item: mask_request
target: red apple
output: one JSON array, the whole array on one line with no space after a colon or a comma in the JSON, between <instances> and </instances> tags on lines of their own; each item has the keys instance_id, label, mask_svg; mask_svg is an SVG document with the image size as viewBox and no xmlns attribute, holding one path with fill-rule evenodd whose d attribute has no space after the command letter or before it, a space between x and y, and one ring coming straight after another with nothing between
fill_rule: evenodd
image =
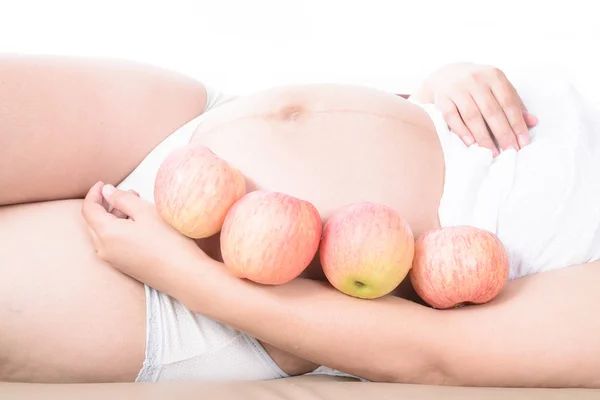
<instances>
[{"instance_id":1,"label":"red apple","mask_svg":"<svg viewBox=\"0 0 600 400\"><path fill-rule=\"evenodd\" d=\"M254 191L246 195L232 206L226 217L221 234L221 250L224 264L235 276L263 284L276 285L286 283L300 275L310 263L317 252L322 231L322 221L317 209L309 202L282 193L263 191Z\"/></svg>"},{"instance_id":2,"label":"red apple","mask_svg":"<svg viewBox=\"0 0 600 400\"><path fill-rule=\"evenodd\" d=\"M370 202L362 202L343 207L330 218L325 225L319 252L322 268L329 282L338 290L348 295L360 298L371 299L384 296L394 290L405 278L411 267L414 251L414 236L408 223L395 211L387 206Z\"/></svg>"},{"instance_id":3,"label":"red apple","mask_svg":"<svg viewBox=\"0 0 600 400\"><path fill-rule=\"evenodd\" d=\"M455 226L433 230L422 235L416 240L414 261L410 274L410 278L415 290L424 301L434 308L443 309L452 308L468 304L480 304L488 302L499 294L507 281L509 272L509 262L508 255L503 245L497 236L488 231L469 226Z\"/></svg>"},{"instance_id":4,"label":"red apple","mask_svg":"<svg viewBox=\"0 0 600 400\"><path fill-rule=\"evenodd\" d=\"M246 193L246 184L243 175L236 169L224 160L215 155L208 147L200 145L188 145L173 151L164 161L159 168L155 182L154 198L156 207L162 218L181 233L191 238L197 239L209 237L220 231L227 213L231 206Z\"/></svg>"}]
</instances>

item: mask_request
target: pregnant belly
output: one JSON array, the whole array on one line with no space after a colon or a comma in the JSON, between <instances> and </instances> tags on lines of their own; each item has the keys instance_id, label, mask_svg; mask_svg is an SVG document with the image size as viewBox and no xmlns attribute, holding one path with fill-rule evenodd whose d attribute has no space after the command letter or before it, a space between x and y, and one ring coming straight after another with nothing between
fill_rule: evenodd
<instances>
[{"instance_id":1,"label":"pregnant belly","mask_svg":"<svg viewBox=\"0 0 600 400\"><path fill-rule=\"evenodd\" d=\"M203 143L243 172L248 181L249 189L263 189L283 192L313 202L325 221L340 207L354 202L369 201L385 204L397 210L408 220L416 235L438 226L437 212L443 188L444 167L442 151L437 135L429 118L421 108L395 95L368 88L340 85L309 85L278 88L241 98L208 112L203 123L194 134L192 143Z\"/></svg>"}]
</instances>

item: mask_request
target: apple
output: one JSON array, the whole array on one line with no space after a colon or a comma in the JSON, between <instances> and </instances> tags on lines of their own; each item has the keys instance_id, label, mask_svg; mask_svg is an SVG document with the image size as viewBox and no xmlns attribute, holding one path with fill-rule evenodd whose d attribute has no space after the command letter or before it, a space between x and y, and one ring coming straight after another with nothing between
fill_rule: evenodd
<instances>
[{"instance_id":1,"label":"apple","mask_svg":"<svg viewBox=\"0 0 600 400\"><path fill-rule=\"evenodd\" d=\"M325 225L319 251L320 261L327 280L338 290L350 296L366 299L372 299L384 296L394 290L405 278L410 270L414 252L414 238L411 228L405 219L390 207L372 202L361 202L346 206L334 213Z\"/></svg>"},{"instance_id":2,"label":"apple","mask_svg":"<svg viewBox=\"0 0 600 400\"><path fill-rule=\"evenodd\" d=\"M201 145L186 145L174 151L165 158L157 173L154 190L154 198L157 211L163 219L181 233L193 239L199 239L209 237L219 232L230 207L246 193L246 184L244 176L235 168L212 152L208 147Z\"/></svg>"},{"instance_id":3,"label":"apple","mask_svg":"<svg viewBox=\"0 0 600 400\"><path fill-rule=\"evenodd\" d=\"M417 293L426 303L435 308L446 309L471 304L480 304L488 302L499 294L507 281L509 273L509 260L507 252L498 237L491 232L470 226L454 226L432 230L420 236L416 241L414 262L410 274L411 283Z\"/></svg>"},{"instance_id":4,"label":"apple","mask_svg":"<svg viewBox=\"0 0 600 400\"><path fill-rule=\"evenodd\" d=\"M310 264L317 252L322 231L322 220L317 210L310 202L282 193L258 190L247 194L234 204L225 218L220 239L223 262L233 275L265 285L279 285L290 281L300 275Z\"/></svg>"}]
</instances>

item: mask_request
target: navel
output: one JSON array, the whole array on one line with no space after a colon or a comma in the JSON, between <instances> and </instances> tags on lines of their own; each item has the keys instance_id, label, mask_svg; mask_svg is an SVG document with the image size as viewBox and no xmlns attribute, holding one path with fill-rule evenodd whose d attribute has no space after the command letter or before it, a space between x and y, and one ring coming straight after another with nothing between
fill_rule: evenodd
<instances>
[{"instance_id":1,"label":"navel","mask_svg":"<svg viewBox=\"0 0 600 400\"><path fill-rule=\"evenodd\" d=\"M300 106L296 105L291 105L285 107L281 109L280 114L280 116L281 120L288 121L295 121L299 118L302 113L303 115L303 110Z\"/></svg>"}]
</instances>

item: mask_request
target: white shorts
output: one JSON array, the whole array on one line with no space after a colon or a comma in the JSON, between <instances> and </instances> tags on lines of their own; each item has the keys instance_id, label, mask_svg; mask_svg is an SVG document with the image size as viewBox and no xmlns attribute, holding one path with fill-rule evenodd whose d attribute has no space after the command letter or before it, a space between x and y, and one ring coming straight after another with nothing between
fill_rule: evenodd
<instances>
[{"instance_id":1,"label":"white shorts","mask_svg":"<svg viewBox=\"0 0 600 400\"><path fill-rule=\"evenodd\" d=\"M517 86L519 93L530 112L539 118L538 126L530 130L533 142L519 151L506 151L494 159L490 150L475 145L468 147L449 129L440 112L433 104L421 105L433 120L442 145L446 168L443 196L439 210L441 226L471 225L494 232L506 246L510 259L510 279L600 259L600 111L582 97L571 84L561 81L529 78L528 84Z\"/></svg>"},{"instance_id":2,"label":"white shorts","mask_svg":"<svg viewBox=\"0 0 600 400\"><path fill-rule=\"evenodd\" d=\"M186 380L265 380L289 377L271 358L259 341L226 325L190 311L178 301L146 285L146 344L145 359L141 370L136 378L136 382L148 382ZM117 186L121 190L135 189L141 198L154 203L154 184L157 172L164 159L176 148L187 145L206 114L211 110L236 98L207 88L207 103L203 114L187 123L160 143L142 162L138 167ZM352 377L353 376L325 367L320 367L309 374L322 374Z\"/></svg>"}]
</instances>

